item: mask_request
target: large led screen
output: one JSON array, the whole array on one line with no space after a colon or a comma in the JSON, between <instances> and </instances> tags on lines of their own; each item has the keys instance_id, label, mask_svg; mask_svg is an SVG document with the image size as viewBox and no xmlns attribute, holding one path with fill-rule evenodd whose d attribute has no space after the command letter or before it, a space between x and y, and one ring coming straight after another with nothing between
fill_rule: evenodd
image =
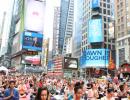
<instances>
[{"instance_id":1,"label":"large led screen","mask_svg":"<svg viewBox=\"0 0 130 100\"><path fill-rule=\"evenodd\" d=\"M39 32L43 32L44 21L45 11L45 2L44 2L37 0L24 0L26 1L25 4L25 23L24 21L25 25L25 28L24 26L25 30L27 30Z\"/></svg>"},{"instance_id":2,"label":"large led screen","mask_svg":"<svg viewBox=\"0 0 130 100\"><path fill-rule=\"evenodd\" d=\"M109 22L109 39L114 39L115 34L114 31L115 33L114 28L114 20L113 22Z\"/></svg>"},{"instance_id":3,"label":"large led screen","mask_svg":"<svg viewBox=\"0 0 130 100\"><path fill-rule=\"evenodd\" d=\"M23 55L22 58L23 61L27 64L40 65L41 63L41 59L40 55L31 55L33 56L30 55L26 56L28 55Z\"/></svg>"},{"instance_id":4,"label":"large led screen","mask_svg":"<svg viewBox=\"0 0 130 100\"><path fill-rule=\"evenodd\" d=\"M80 58L80 67L82 68L86 68L91 67L95 68L99 67L100 68L104 68L108 66L109 62L109 50L107 49L88 49L86 50L85 50Z\"/></svg>"},{"instance_id":5,"label":"large led screen","mask_svg":"<svg viewBox=\"0 0 130 100\"><path fill-rule=\"evenodd\" d=\"M76 58L64 57L64 69L78 69L78 59Z\"/></svg>"},{"instance_id":6,"label":"large led screen","mask_svg":"<svg viewBox=\"0 0 130 100\"><path fill-rule=\"evenodd\" d=\"M92 0L92 8L96 8L100 7L100 0Z\"/></svg>"},{"instance_id":7,"label":"large led screen","mask_svg":"<svg viewBox=\"0 0 130 100\"><path fill-rule=\"evenodd\" d=\"M23 40L22 42L23 46L22 44L22 49L24 49L34 51L42 51L42 46L43 38L43 34L39 33L29 32L24 32L22 37L23 37L22 41Z\"/></svg>"},{"instance_id":8,"label":"large led screen","mask_svg":"<svg viewBox=\"0 0 130 100\"><path fill-rule=\"evenodd\" d=\"M104 38L102 30L102 19L91 19L93 20L89 20L88 34L88 42L90 43L99 42L103 42L104 40Z\"/></svg>"}]
</instances>

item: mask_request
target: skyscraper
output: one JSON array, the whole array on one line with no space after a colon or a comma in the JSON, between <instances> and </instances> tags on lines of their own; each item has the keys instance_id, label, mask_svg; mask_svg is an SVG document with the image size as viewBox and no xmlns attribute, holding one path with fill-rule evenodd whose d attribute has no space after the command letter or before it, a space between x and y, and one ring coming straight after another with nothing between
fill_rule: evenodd
<instances>
[{"instance_id":1,"label":"skyscraper","mask_svg":"<svg viewBox=\"0 0 130 100\"><path fill-rule=\"evenodd\" d=\"M58 45L59 53L61 54L65 54L63 55L67 54L67 51L69 51L70 54L71 49L73 48L68 48L70 49L70 50L66 50L69 49L65 47L67 47L67 45L71 45L69 46L71 47L72 42L71 44L70 42L72 37L73 29L73 25L74 11L74 0L61 0L60 15L60 19L59 34L59 41Z\"/></svg>"},{"instance_id":2,"label":"skyscraper","mask_svg":"<svg viewBox=\"0 0 130 100\"><path fill-rule=\"evenodd\" d=\"M94 68L103 68L108 69L108 65L106 62L106 61L110 62L109 61L105 59L103 62L104 63L103 65L95 63L95 65L86 64L88 62L92 60L93 61L92 59L86 59L86 56L89 54L86 54L86 51L90 50L94 51L96 49L100 50L104 48L105 52L105 54L102 54L106 56L106 50L109 49L109 50L114 52L112 52L113 54L111 55L115 55L115 37L110 38L109 31L109 26L110 22L113 22L113 0L83 0L83 8L82 25L82 37L81 52L81 56L85 56L85 60L82 61L82 58L81 61L82 62L85 62L84 67L84 68L88 68L88 72L90 72L91 73L89 69ZM96 37L100 34L100 38ZM114 32L111 34L114 36ZM113 58L114 60L115 62L115 58ZM93 56L91 55L90 55L91 57ZM107 71L104 72L108 72L108 70ZM92 64L92 62L90 63Z\"/></svg>"},{"instance_id":3,"label":"skyscraper","mask_svg":"<svg viewBox=\"0 0 130 100\"><path fill-rule=\"evenodd\" d=\"M112 14L113 10L112 12L112 2L110 2L114 0L96 0L99 1L99 5L100 11L98 12L96 12L91 9L91 5L93 0L84 0L83 3L83 16L82 31L82 52L87 49L92 47L90 45L88 42L88 24L89 20L93 17L91 16L98 15L99 15L102 20L102 30L104 37L104 39L102 47L105 48L113 49L114 51L115 47L115 42L112 38L112 40L109 39L109 34L108 36L109 32L109 26L108 28L109 23L112 18L113 15ZM98 47L96 44L94 48L97 48Z\"/></svg>"},{"instance_id":4,"label":"skyscraper","mask_svg":"<svg viewBox=\"0 0 130 100\"><path fill-rule=\"evenodd\" d=\"M82 21L83 7L83 0L75 0L74 5L74 27L73 30L74 28L73 32L72 41L73 41L72 43L72 47L73 53L72 51L72 56L78 58L81 56L81 49L82 35Z\"/></svg>"},{"instance_id":5,"label":"skyscraper","mask_svg":"<svg viewBox=\"0 0 130 100\"><path fill-rule=\"evenodd\" d=\"M57 55L58 53L58 45L59 33L59 29L60 15L60 7L55 7L54 10L54 16L53 29L53 44L52 42L53 46L53 56Z\"/></svg>"},{"instance_id":6,"label":"skyscraper","mask_svg":"<svg viewBox=\"0 0 130 100\"><path fill-rule=\"evenodd\" d=\"M130 1L128 0L115 0L115 12L116 26L115 24L116 28L115 29L117 30L115 30L117 41L116 49L117 55L117 66L118 66L124 62L126 60L130 62Z\"/></svg>"},{"instance_id":7,"label":"skyscraper","mask_svg":"<svg viewBox=\"0 0 130 100\"><path fill-rule=\"evenodd\" d=\"M10 41L8 47L8 51L11 55L11 66L16 67L19 69L25 68L26 65L29 66L41 65L40 59L41 60L40 54L42 50L43 33L44 25L44 19L45 13L46 1L32 0L15 0L14 5L13 13L11 23L10 33L10 37L9 39ZM26 60L29 56L31 57L31 61L33 61L34 55L39 56L39 63L35 64L32 62L31 63Z\"/></svg>"}]
</instances>

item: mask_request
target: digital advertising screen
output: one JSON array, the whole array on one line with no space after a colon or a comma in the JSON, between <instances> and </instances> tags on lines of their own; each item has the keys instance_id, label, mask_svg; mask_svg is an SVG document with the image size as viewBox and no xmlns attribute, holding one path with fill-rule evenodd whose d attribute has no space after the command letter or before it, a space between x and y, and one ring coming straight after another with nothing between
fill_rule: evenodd
<instances>
[{"instance_id":1,"label":"digital advertising screen","mask_svg":"<svg viewBox=\"0 0 130 100\"><path fill-rule=\"evenodd\" d=\"M46 5L45 7L45 2L38 0L24 0L26 1L25 4L25 17L24 15L25 19L24 26L25 30L34 31L39 32L43 32L44 22L45 13L45 9Z\"/></svg>"},{"instance_id":2,"label":"digital advertising screen","mask_svg":"<svg viewBox=\"0 0 130 100\"><path fill-rule=\"evenodd\" d=\"M27 64L40 65L41 63L41 59L40 55L24 55L23 54L22 59L26 65Z\"/></svg>"},{"instance_id":3,"label":"digital advertising screen","mask_svg":"<svg viewBox=\"0 0 130 100\"><path fill-rule=\"evenodd\" d=\"M102 30L102 19L93 19L89 20L89 21L88 25L89 23L88 28L88 41L89 43L102 42L104 41L104 38Z\"/></svg>"},{"instance_id":4,"label":"digital advertising screen","mask_svg":"<svg viewBox=\"0 0 130 100\"><path fill-rule=\"evenodd\" d=\"M115 35L115 30L114 25L115 27L114 22L113 20L113 22L109 22L109 39L114 39Z\"/></svg>"},{"instance_id":5,"label":"digital advertising screen","mask_svg":"<svg viewBox=\"0 0 130 100\"><path fill-rule=\"evenodd\" d=\"M93 8L97 8L100 7L100 0L92 0L92 6L91 4L92 8L91 6L92 10Z\"/></svg>"},{"instance_id":6,"label":"digital advertising screen","mask_svg":"<svg viewBox=\"0 0 130 100\"><path fill-rule=\"evenodd\" d=\"M42 51L42 46L43 38L43 34L39 33L31 32L24 32L22 35L23 39L22 40L22 49L24 49L34 51Z\"/></svg>"},{"instance_id":7,"label":"digital advertising screen","mask_svg":"<svg viewBox=\"0 0 130 100\"><path fill-rule=\"evenodd\" d=\"M99 67L97 68L103 68L107 66L108 66L109 62L109 49L88 49L84 51L82 56L80 58L80 67L83 68L87 68L91 67L95 68Z\"/></svg>"},{"instance_id":8,"label":"digital advertising screen","mask_svg":"<svg viewBox=\"0 0 130 100\"><path fill-rule=\"evenodd\" d=\"M64 57L64 69L78 69L78 59L76 58Z\"/></svg>"}]
</instances>

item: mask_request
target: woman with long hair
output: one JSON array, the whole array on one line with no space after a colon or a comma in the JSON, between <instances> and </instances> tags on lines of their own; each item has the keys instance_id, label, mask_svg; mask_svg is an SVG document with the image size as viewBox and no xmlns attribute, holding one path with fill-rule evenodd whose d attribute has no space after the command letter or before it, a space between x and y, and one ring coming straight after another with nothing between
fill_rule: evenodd
<instances>
[{"instance_id":1,"label":"woman with long hair","mask_svg":"<svg viewBox=\"0 0 130 100\"><path fill-rule=\"evenodd\" d=\"M48 87L43 87L45 88L39 88L36 96L35 100L50 100L49 92L47 88Z\"/></svg>"}]
</instances>

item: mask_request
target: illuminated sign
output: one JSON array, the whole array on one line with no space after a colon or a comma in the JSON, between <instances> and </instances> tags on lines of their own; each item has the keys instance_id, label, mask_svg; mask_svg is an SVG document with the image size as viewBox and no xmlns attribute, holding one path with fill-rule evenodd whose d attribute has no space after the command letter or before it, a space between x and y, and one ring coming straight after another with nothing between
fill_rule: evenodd
<instances>
[{"instance_id":1,"label":"illuminated sign","mask_svg":"<svg viewBox=\"0 0 130 100\"><path fill-rule=\"evenodd\" d=\"M25 8L26 6L25 13L25 27L24 25L25 30L34 31L39 32L43 32L44 21L45 11L45 6L44 2L43 2L36 0L27 0L25 3Z\"/></svg>"},{"instance_id":2,"label":"illuminated sign","mask_svg":"<svg viewBox=\"0 0 130 100\"><path fill-rule=\"evenodd\" d=\"M87 50L83 52L83 54L80 59L80 67L82 68L91 67L95 67L95 68L99 67L103 68L107 66L108 66L109 62L109 50L107 49L87 49Z\"/></svg>"},{"instance_id":3,"label":"illuminated sign","mask_svg":"<svg viewBox=\"0 0 130 100\"><path fill-rule=\"evenodd\" d=\"M22 58L24 62L24 63L28 64L39 65L41 64L41 59L40 55L31 55L33 56L29 55L23 55Z\"/></svg>"},{"instance_id":4,"label":"illuminated sign","mask_svg":"<svg viewBox=\"0 0 130 100\"><path fill-rule=\"evenodd\" d=\"M88 42L90 43L99 42L103 42L104 40L104 38L102 30L102 19L91 19L93 20L89 20L88 34Z\"/></svg>"},{"instance_id":5,"label":"illuminated sign","mask_svg":"<svg viewBox=\"0 0 130 100\"><path fill-rule=\"evenodd\" d=\"M92 8L96 8L100 7L100 0L92 0Z\"/></svg>"},{"instance_id":6,"label":"illuminated sign","mask_svg":"<svg viewBox=\"0 0 130 100\"><path fill-rule=\"evenodd\" d=\"M78 59L76 58L64 57L64 69L78 69Z\"/></svg>"},{"instance_id":7,"label":"illuminated sign","mask_svg":"<svg viewBox=\"0 0 130 100\"><path fill-rule=\"evenodd\" d=\"M33 51L42 51L42 44L43 38L43 34L39 33L31 32L24 32L22 38L23 36L22 41L22 49Z\"/></svg>"},{"instance_id":8,"label":"illuminated sign","mask_svg":"<svg viewBox=\"0 0 130 100\"><path fill-rule=\"evenodd\" d=\"M109 22L109 39L113 39L114 37L114 20L113 22Z\"/></svg>"}]
</instances>

